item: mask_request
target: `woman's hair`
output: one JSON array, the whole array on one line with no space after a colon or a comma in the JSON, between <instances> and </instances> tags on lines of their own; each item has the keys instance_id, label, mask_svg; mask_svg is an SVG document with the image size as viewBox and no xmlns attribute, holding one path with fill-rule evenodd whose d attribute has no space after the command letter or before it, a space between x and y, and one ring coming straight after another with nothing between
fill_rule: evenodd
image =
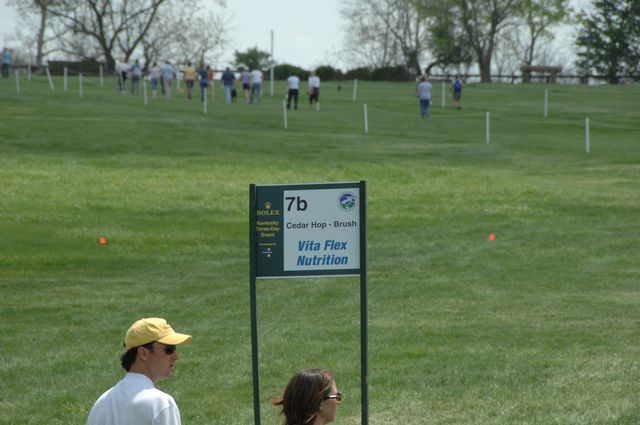
<instances>
[{"instance_id":1,"label":"woman's hair","mask_svg":"<svg viewBox=\"0 0 640 425\"><path fill-rule=\"evenodd\" d=\"M137 351L139 347L133 347L125 352L121 357L121 364L124 369L129 372L131 368L137 357ZM153 342L146 344L142 345L142 346L152 350L153 348Z\"/></svg>"},{"instance_id":2,"label":"woman's hair","mask_svg":"<svg viewBox=\"0 0 640 425\"><path fill-rule=\"evenodd\" d=\"M282 406L282 413L285 418L284 425L300 425L311 424L315 418L320 408L322 402L330 391L334 380L333 375L330 370L315 368L313 369L305 369L294 376L289 382L284 391L283 396L272 400L273 405L278 406Z\"/></svg>"}]
</instances>

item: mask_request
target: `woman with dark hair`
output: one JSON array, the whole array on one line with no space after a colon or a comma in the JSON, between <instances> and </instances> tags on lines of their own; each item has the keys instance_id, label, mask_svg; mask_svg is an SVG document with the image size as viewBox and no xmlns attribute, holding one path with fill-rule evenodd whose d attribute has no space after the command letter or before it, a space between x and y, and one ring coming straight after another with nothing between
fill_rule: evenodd
<instances>
[{"instance_id":1,"label":"woman with dark hair","mask_svg":"<svg viewBox=\"0 0 640 425\"><path fill-rule=\"evenodd\" d=\"M273 405L282 407L282 413L285 418L284 425L322 425L332 422L335 418L338 406L342 399L342 394L338 392L332 373L326 369L305 369L294 376L285 388L283 396L272 400Z\"/></svg>"}]
</instances>

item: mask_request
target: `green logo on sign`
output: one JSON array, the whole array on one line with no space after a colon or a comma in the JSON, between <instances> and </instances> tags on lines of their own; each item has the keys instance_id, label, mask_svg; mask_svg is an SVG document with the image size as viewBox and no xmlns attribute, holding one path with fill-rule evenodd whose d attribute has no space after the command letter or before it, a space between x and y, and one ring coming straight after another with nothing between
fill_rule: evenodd
<instances>
[{"instance_id":1,"label":"green logo on sign","mask_svg":"<svg viewBox=\"0 0 640 425\"><path fill-rule=\"evenodd\" d=\"M346 211L350 211L356 206L357 202L357 198L353 192L344 192L339 195L338 200L338 205L342 210Z\"/></svg>"}]
</instances>

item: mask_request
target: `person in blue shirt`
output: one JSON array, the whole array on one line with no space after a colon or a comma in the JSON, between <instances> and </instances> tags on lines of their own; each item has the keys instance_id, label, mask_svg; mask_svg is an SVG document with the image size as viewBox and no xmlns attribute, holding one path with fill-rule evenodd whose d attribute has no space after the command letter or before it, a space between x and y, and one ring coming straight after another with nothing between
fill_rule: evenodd
<instances>
[{"instance_id":1,"label":"person in blue shirt","mask_svg":"<svg viewBox=\"0 0 640 425\"><path fill-rule=\"evenodd\" d=\"M227 67L222 75L221 80L223 85L225 96L225 100L229 105L232 101L232 93L234 86L235 78L235 74Z\"/></svg>"},{"instance_id":2,"label":"person in blue shirt","mask_svg":"<svg viewBox=\"0 0 640 425\"><path fill-rule=\"evenodd\" d=\"M12 60L11 50L5 47L4 49L3 47L2 58L2 74L3 78L8 78L9 76L9 68L11 64Z\"/></svg>"},{"instance_id":3,"label":"person in blue shirt","mask_svg":"<svg viewBox=\"0 0 640 425\"><path fill-rule=\"evenodd\" d=\"M208 78L209 71L209 67L202 64L198 70L198 74L200 82L201 94L201 102L204 102L205 94L207 90L209 82Z\"/></svg>"},{"instance_id":4,"label":"person in blue shirt","mask_svg":"<svg viewBox=\"0 0 640 425\"><path fill-rule=\"evenodd\" d=\"M460 110L461 108L460 104L462 91L463 89L463 84L459 76L456 76L456 78L452 86L452 95L456 109Z\"/></svg>"},{"instance_id":5,"label":"person in blue shirt","mask_svg":"<svg viewBox=\"0 0 640 425\"><path fill-rule=\"evenodd\" d=\"M131 94L133 95L137 93L140 94L140 87L142 75L142 69L137 58L131 66Z\"/></svg>"},{"instance_id":6,"label":"person in blue shirt","mask_svg":"<svg viewBox=\"0 0 640 425\"><path fill-rule=\"evenodd\" d=\"M432 97L432 88L431 84L427 80L426 74L420 77L420 82L417 87L416 92L416 96L419 100L420 104L420 112L421 118L429 117L429 107Z\"/></svg>"}]
</instances>

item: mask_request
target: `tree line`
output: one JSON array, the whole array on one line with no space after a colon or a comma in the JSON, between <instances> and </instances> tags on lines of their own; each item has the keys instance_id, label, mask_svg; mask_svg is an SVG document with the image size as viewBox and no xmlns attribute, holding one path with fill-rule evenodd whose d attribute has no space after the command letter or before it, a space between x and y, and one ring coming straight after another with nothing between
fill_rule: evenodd
<instances>
[{"instance_id":1,"label":"tree line","mask_svg":"<svg viewBox=\"0 0 640 425\"><path fill-rule=\"evenodd\" d=\"M205 62L206 58L220 50L226 41L227 23L222 13L216 13L206 8L202 0L8 0L8 4L16 9L21 19L21 25L16 36L29 51L35 51L35 66L42 66L45 57L54 52L81 59L98 58L104 61L108 69L114 69L116 61L129 62L134 55L141 55L144 63L149 64L161 58L170 57L179 62L196 61ZM218 11L226 6L225 0L213 0Z\"/></svg>"},{"instance_id":2,"label":"tree line","mask_svg":"<svg viewBox=\"0 0 640 425\"><path fill-rule=\"evenodd\" d=\"M607 76L610 82L616 83L621 76L640 78L640 0L593 0L591 10L577 12L572 9L568 0L345 0L340 12L348 23L346 48L357 65L377 68L401 65L416 75L437 68L442 73L458 72L468 74L471 66L478 66L481 82L490 82L492 72L508 74L521 65L553 65L554 55L552 42L560 25L577 26L578 34L573 44L579 59L575 64L577 72L582 75L594 73ZM510 70L501 69L504 65L510 58Z\"/></svg>"},{"instance_id":3,"label":"tree line","mask_svg":"<svg viewBox=\"0 0 640 425\"><path fill-rule=\"evenodd\" d=\"M590 10L577 12L572 9L568 0L343 0L340 12L346 24L344 46L349 65L363 74L385 69L384 74L415 76L434 71L469 74L472 67L478 67L481 82L490 82L492 73L510 74L519 65L553 65L557 58L552 43L560 26L577 27L577 35L572 42L578 60L573 64L580 75L599 74L615 84L621 77L640 78L640 0L593 0ZM35 66L41 66L45 57L54 52L81 59L95 58L104 61L111 70L117 60L129 62L133 55L140 55L147 64L168 56L179 62L209 62L228 41L228 20L223 16L227 0L213 0L214 9L206 8L203 0L8 0L21 16L22 24L16 36L28 50L35 52ZM236 65L244 64L246 57L258 56L254 62L264 70L272 64L268 53L253 48L243 52L236 52Z\"/></svg>"}]
</instances>

